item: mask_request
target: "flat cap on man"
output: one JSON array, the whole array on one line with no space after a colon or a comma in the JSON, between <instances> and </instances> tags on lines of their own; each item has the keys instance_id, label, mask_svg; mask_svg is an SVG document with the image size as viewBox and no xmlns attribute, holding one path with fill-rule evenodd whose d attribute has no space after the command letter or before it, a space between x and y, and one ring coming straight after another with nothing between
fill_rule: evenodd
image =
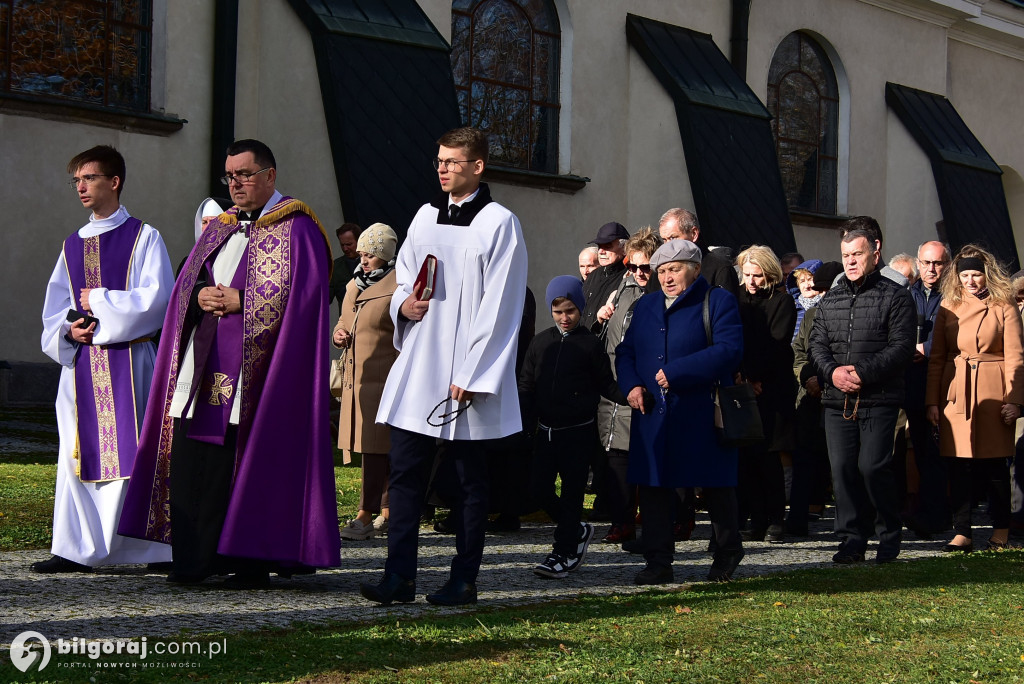
<instances>
[{"instance_id":1,"label":"flat cap on man","mask_svg":"<svg viewBox=\"0 0 1024 684\"><path fill-rule=\"evenodd\" d=\"M687 262L701 263L702 259L702 254L700 248L694 243L688 240L680 239L672 239L661 245L655 252L650 260L650 265L652 269L656 269L662 264L676 261Z\"/></svg>"},{"instance_id":2,"label":"flat cap on man","mask_svg":"<svg viewBox=\"0 0 1024 684\"><path fill-rule=\"evenodd\" d=\"M610 222L603 225L599 230L596 237L588 244L594 244L599 245L608 243L618 239L626 240L630 237L628 232L624 226L617 222Z\"/></svg>"}]
</instances>

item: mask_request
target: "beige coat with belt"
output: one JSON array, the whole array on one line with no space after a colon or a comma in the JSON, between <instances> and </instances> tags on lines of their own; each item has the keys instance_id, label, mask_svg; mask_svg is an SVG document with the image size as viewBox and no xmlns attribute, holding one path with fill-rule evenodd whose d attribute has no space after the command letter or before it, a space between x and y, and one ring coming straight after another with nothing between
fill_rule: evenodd
<instances>
[{"instance_id":1,"label":"beige coat with belt","mask_svg":"<svg viewBox=\"0 0 1024 684\"><path fill-rule=\"evenodd\" d=\"M341 307L341 316L335 329L342 328L353 334L352 342L345 355L338 447L343 450L344 463L350 463L352 453L387 454L390 448L389 427L375 424L382 391L389 372L398 355L393 342L394 326L390 313L391 298L397 287L396 274L393 269L379 282L360 292L354 279L348 283Z\"/></svg>"},{"instance_id":2,"label":"beige coat with belt","mask_svg":"<svg viewBox=\"0 0 1024 684\"><path fill-rule=\"evenodd\" d=\"M1014 426L1005 424L1000 414L1002 404L1024 404L1024 354L1022 350L1022 324L1020 314L1014 306L981 300L965 292L963 301L954 311L944 299L936 317L928 373L926 404L940 407L939 442L941 456L950 457L987 458L1009 457L1014 453Z\"/></svg>"}]
</instances>

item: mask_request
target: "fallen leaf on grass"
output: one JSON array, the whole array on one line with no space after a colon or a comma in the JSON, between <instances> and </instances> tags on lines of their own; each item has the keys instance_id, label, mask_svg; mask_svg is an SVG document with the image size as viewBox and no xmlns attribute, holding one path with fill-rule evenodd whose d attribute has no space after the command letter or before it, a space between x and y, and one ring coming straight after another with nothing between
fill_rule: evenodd
<instances>
[{"instance_id":1,"label":"fallen leaf on grass","mask_svg":"<svg viewBox=\"0 0 1024 684\"><path fill-rule=\"evenodd\" d=\"M568 647L561 643L559 645L559 650L567 654L571 654L572 650Z\"/></svg>"},{"instance_id":2,"label":"fallen leaf on grass","mask_svg":"<svg viewBox=\"0 0 1024 684\"><path fill-rule=\"evenodd\" d=\"M776 601L773 605L775 607L788 607L786 604L780 601Z\"/></svg>"},{"instance_id":3,"label":"fallen leaf on grass","mask_svg":"<svg viewBox=\"0 0 1024 684\"><path fill-rule=\"evenodd\" d=\"M674 609L677 614L687 614L692 613L692 609L688 607L685 607L677 605Z\"/></svg>"}]
</instances>

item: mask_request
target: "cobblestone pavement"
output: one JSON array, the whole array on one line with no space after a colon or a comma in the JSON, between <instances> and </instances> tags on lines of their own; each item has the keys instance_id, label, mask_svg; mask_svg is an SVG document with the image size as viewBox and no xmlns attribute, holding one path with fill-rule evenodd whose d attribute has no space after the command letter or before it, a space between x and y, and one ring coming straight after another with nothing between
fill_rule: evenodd
<instances>
[{"instance_id":1,"label":"cobblestone pavement","mask_svg":"<svg viewBox=\"0 0 1024 684\"><path fill-rule=\"evenodd\" d=\"M28 571L29 563L49 557L48 551L0 552L0 644L8 645L15 636L25 630L35 630L50 638L123 639L135 636L171 636L183 631L196 634L285 627L294 623L318 624L340 620L375 620L386 616L411 617L466 610L430 606L421 597L444 584L455 538L422 529L417 602L383 607L364 600L358 593L359 583L379 581L386 552L385 539L342 543L342 567L288 580L273 577L270 589L243 591L227 589L216 578L196 587L166 584L162 575L148 574L143 566L112 566L90 574L42 575ZM536 578L531 568L550 551L553 524L528 524L520 532L489 536L478 584L480 607L506 606L592 595L624 594L648 590L632 584L643 558L599 542L608 525L598 524L598 533L584 566L563 581ZM813 524L811 537L786 544L748 543L737 579L802 568L832 567L831 556L837 546L829 518ZM693 539L676 544L675 577L678 583L703 582L711 562L705 550L711 528L706 517L699 517ZM939 555L944 541L923 541L906 532L900 561ZM869 547L869 562L875 551Z\"/></svg>"}]
</instances>

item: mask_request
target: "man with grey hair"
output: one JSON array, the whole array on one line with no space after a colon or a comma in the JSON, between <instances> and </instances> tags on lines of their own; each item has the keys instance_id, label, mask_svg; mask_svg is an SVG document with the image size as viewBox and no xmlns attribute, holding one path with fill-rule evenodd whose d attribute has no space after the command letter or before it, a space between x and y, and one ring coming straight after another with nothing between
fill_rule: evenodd
<instances>
[{"instance_id":1,"label":"man with grey hair","mask_svg":"<svg viewBox=\"0 0 1024 684\"><path fill-rule=\"evenodd\" d=\"M589 245L580 252L578 259L578 264L581 277L583 281L586 281L591 272L598 268L600 265L598 253L600 251L596 245Z\"/></svg>"},{"instance_id":2,"label":"man with grey hair","mask_svg":"<svg viewBox=\"0 0 1024 684\"><path fill-rule=\"evenodd\" d=\"M906 253L901 253L892 257L888 263L888 267L898 272L906 278L911 286L918 280L918 271L916 267L916 260L914 256Z\"/></svg>"},{"instance_id":3,"label":"man with grey hair","mask_svg":"<svg viewBox=\"0 0 1024 684\"><path fill-rule=\"evenodd\" d=\"M693 212L680 208L672 208L665 212L659 220L659 232L662 240L684 239L700 245L702 255L702 274L711 285L722 287L735 296L739 293L739 283L736 271L731 263L712 252L700 240L700 229L698 219Z\"/></svg>"},{"instance_id":4,"label":"man with grey hair","mask_svg":"<svg viewBox=\"0 0 1024 684\"><path fill-rule=\"evenodd\" d=\"M896 483L892 465L896 420L903 401L905 370L914 353L916 313L909 291L882 277L878 267L878 244L870 232L855 227L845 232L841 245L844 275L819 303L810 338L809 353L823 383L822 403L825 408L824 421L836 500L836 531L842 542L832 561L845 564L863 561L869 538L876 533L879 539L876 563L895 561L900 551L902 527Z\"/></svg>"},{"instance_id":5,"label":"man with grey hair","mask_svg":"<svg viewBox=\"0 0 1024 684\"><path fill-rule=\"evenodd\" d=\"M951 262L951 252L943 242L927 241L919 246L916 259L920 277L909 289L916 306L917 331L915 352L906 374L906 397L904 407L907 416L910 439L914 447L914 456L919 476L917 501L910 501L904 520L906 526L925 539L950 527L950 512L947 499L948 482L944 464L939 454L937 441L933 428L926 418L925 393L934 322L941 304L942 296L939 285L945 269Z\"/></svg>"}]
</instances>

